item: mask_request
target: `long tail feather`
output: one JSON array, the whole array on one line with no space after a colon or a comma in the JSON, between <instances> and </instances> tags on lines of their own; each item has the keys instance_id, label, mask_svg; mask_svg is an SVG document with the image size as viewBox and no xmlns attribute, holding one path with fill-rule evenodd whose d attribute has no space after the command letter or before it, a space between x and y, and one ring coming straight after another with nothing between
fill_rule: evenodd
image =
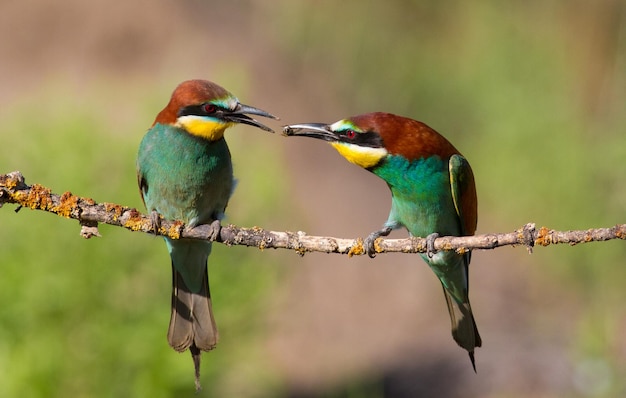
<instances>
[{"instance_id":1,"label":"long tail feather","mask_svg":"<svg viewBox=\"0 0 626 398\"><path fill-rule=\"evenodd\" d=\"M208 280L208 276L205 272L204 279L201 290L196 293L190 291L179 272L172 266L173 274L172 309L168 335L168 343L177 351L182 352L194 345L198 350L207 351L213 349L216 345L219 337L212 310Z\"/></svg>"},{"instance_id":2,"label":"long tail feather","mask_svg":"<svg viewBox=\"0 0 626 398\"><path fill-rule=\"evenodd\" d=\"M474 348L482 346L482 341L476 326L469 299L462 303L457 302L443 286L443 288L451 322L452 336L459 346L467 350L475 372L476 370L474 356Z\"/></svg>"},{"instance_id":3,"label":"long tail feather","mask_svg":"<svg viewBox=\"0 0 626 398\"><path fill-rule=\"evenodd\" d=\"M200 375L201 352L194 343L190 347L190 351L194 364L195 386L196 393L201 390Z\"/></svg>"}]
</instances>

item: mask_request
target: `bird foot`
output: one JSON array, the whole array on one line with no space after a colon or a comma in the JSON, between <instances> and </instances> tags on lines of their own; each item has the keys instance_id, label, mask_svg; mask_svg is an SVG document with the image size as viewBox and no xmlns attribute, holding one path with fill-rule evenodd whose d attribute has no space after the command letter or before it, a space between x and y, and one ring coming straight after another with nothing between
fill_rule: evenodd
<instances>
[{"instance_id":1,"label":"bird foot","mask_svg":"<svg viewBox=\"0 0 626 398\"><path fill-rule=\"evenodd\" d=\"M389 227L385 227L380 230L372 232L364 241L364 245L366 252L370 258L374 258L376 256L375 241L380 237L389 235L394 228Z\"/></svg>"},{"instance_id":2,"label":"bird foot","mask_svg":"<svg viewBox=\"0 0 626 398\"><path fill-rule=\"evenodd\" d=\"M220 234L221 228L221 220L217 219L210 223L209 225L209 229L208 234L210 241L216 241Z\"/></svg>"},{"instance_id":3,"label":"bird foot","mask_svg":"<svg viewBox=\"0 0 626 398\"><path fill-rule=\"evenodd\" d=\"M217 219L208 224L202 224L195 226L186 226L185 229L188 232L193 230L195 234L199 234L205 239L212 242L216 241L220 237L221 229L221 223L219 219Z\"/></svg>"},{"instance_id":4,"label":"bird foot","mask_svg":"<svg viewBox=\"0 0 626 398\"><path fill-rule=\"evenodd\" d=\"M159 230L161 226L161 220L160 216L156 210L152 210L150 214L150 217L151 225L154 235L159 235Z\"/></svg>"},{"instance_id":5,"label":"bird foot","mask_svg":"<svg viewBox=\"0 0 626 398\"><path fill-rule=\"evenodd\" d=\"M433 257L436 252L435 247L435 240L440 236L437 232L429 234L425 239L426 239L426 253L429 259Z\"/></svg>"}]
</instances>

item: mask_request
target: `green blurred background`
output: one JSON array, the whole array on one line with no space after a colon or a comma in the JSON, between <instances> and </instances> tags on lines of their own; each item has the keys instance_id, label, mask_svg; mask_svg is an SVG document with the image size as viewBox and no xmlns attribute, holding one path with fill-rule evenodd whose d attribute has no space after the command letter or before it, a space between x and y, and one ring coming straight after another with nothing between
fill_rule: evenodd
<instances>
[{"instance_id":1,"label":"green blurred background","mask_svg":"<svg viewBox=\"0 0 626 398\"><path fill-rule=\"evenodd\" d=\"M436 1L199 1L63 1L24 0L0 2L0 174L20 169L28 182L142 209L135 178L135 156L140 139L179 81L203 77L220 83L245 102L281 116L280 123L331 122L360 112L387 111L422 120L449 138L473 164L479 195L479 233L511 231L530 221L564 231L626 223L626 5L622 0ZM453 343L439 282L416 255L381 255L374 259L308 253L303 259L291 252L216 246L210 260L210 274L221 341L216 350L203 356L202 396L231 397L612 397L626 395L626 317L624 288L626 245L619 241L568 247L537 248L531 257L523 247L475 252L471 269L472 303L485 345L476 352L478 374L473 373L465 352ZM176 354L166 343L171 283L168 257L162 239L101 225L101 239L81 240L78 223L25 209L14 215L12 205L0 210L0 397L194 397L192 363L188 354ZM285 138L241 126L227 132L239 185L227 212L227 223L342 237L365 236L385 222L391 200L383 182L343 160L325 143Z\"/></svg>"}]
</instances>

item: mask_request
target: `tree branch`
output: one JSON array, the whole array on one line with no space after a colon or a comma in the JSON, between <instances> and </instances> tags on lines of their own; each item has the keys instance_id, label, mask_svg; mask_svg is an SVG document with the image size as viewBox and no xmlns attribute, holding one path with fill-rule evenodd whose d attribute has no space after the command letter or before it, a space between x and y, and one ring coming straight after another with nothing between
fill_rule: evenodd
<instances>
[{"instance_id":1,"label":"tree branch","mask_svg":"<svg viewBox=\"0 0 626 398\"><path fill-rule=\"evenodd\" d=\"M140 213L137 209L107 202L97 203L91 198L80 197L67 192L60 195L52 193L50 189L38 184L27 185L22 174L18 171L0 176L0 207L6 203L17 204L16 213L23 207L50 212L66 218L77 219L81 225L81 236L88 238L100 235L97 228L99 222L122 227L132 231L138 231L166 236L173 239L188 238L209 240L209 226L201 225L189 230L181 221L160 220L160 225L156 229L150 217ZM626 224L619 224L614 227L571 231L557 231L542 227L537 230L532 222L513 232L500 234L488 234L460 237L449 236L437 238L435 242L435 250L455 250L460 253L470 250L481 249L489 249L509 245L522 245L527 247L530 252L535 245L544 246L564 243L572 245L583 243L616 239L626 239ZM246 228L229 225L223 227L216 241L228 245L240 245L257 247L261 249L291 249L302 255L308 252L338 253L352 255L365 255L362 238L346 239L328 237L310 236L301 231L295 232L268 231L258 227ZM406 253L426 253L426 240L417 237L402 239L387 239L379 238L376 243L376 252L381 253L399 252Z\"/></svg>"}]
</instances>

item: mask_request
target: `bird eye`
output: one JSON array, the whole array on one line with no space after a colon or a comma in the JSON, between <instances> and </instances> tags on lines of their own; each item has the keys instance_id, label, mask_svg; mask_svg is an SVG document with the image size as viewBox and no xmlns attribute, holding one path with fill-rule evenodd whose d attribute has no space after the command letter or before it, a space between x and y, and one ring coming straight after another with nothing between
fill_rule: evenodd
<instances>
[{"instance_id":1,"label":"bird eye","mask_svg":"<svg viewBox=\"0 0 626 398\"><path fill-rule=\"evenodd\" d=\"M217 108L216 106L210 103L207 103L203 105L203 111L207 113L207 114L211 114L216 112Z\"/></svg>"},{"instance_id":2,"label":"bird eye","mask_svg":"<svg viewBox=\"0 0 626 398\"><path fill-rule=\"evenodd\" d=\"M356 132L353 130L349 130L345 131L345 136L349 139L354 139L356 136Z\"/></svg>"}]
</instances>

